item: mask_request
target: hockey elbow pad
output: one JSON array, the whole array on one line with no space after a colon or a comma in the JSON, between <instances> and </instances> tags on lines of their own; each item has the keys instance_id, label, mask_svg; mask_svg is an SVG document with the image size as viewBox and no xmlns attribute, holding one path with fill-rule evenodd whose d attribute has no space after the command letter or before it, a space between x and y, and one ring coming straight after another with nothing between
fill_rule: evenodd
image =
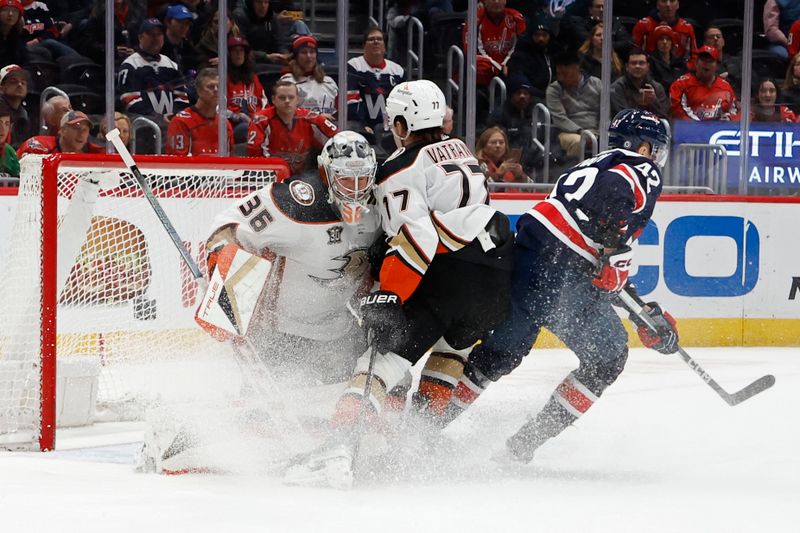
<instances>
[{"instance_id":1,"label":"hockey elbow pad","mask_svg":"<svg viewBox=\"0 0 800 533\"><path fill-rule=\"evenodd\" d=\"M675 353L678 349L679 338L677 330L676 320L667 312L663 311L659 304L655 302L650 302L645 305L650 309L642 311L648 316L649 320L655 328L655 331L650 327L638 316L631 314L630 318L637 327L637 333L644 346L655 350L663 354L670 354Z\"/></svg>"}]
</instances>

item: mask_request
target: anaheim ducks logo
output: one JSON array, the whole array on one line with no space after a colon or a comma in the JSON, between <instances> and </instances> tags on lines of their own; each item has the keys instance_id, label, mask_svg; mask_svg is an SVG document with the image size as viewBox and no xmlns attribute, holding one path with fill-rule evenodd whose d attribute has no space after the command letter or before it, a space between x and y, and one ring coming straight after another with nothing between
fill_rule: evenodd
<instances>
[{"instance_id":1,"label":"anaheim ducks logo","mask_svg":"<svg viewBox=\"0 0 800 533\"><path fill-rule=\"evenodd\" d=\"M313 204L315 199L315 194L313 188L307 183L296 179L295 181L291 182L289 186L290 196L299 204L305 206L309 206Z\"/></svg>"},{"instance_id":2,"label":"anaheim ducks logo","mask_svg":"<svg viewBox=\"0 0 800 533\"><path fill-rule=\"evenodd\" d=\"M339 256L331 258L331 262L340 262L342 266L328 269L333 275L333 277L327 278L322 278L314 276L309 276L322 283L327 284L341 280L349 284L353 280L361 278L368 267L367 248L358 248L349 251Z\"/></svg>"}]
</instances>

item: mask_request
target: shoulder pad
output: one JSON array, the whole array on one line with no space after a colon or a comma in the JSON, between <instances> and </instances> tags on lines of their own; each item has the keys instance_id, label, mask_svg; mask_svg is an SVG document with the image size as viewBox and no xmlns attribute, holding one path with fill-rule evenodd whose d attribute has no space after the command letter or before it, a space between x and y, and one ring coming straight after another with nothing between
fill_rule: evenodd
<instances>
[{"instance_id":1,"label":"shoulder pad","mask_svg":"<svg viewBox=\"0 0 800 533\"><path fill-rule=\"evenodd\" d=\"M416 159L420 150L427 145L420 143L412 146L399 149L390 156L378 169L376 177L376 184L380 184L394 174L407 167L411 166Z\"/></svg>"},{"instance_id":2,"label":"shoulder pad","mask_svg":"<svg viewBox=\"0 0 800 533\"><path fill-rule=\"evenodd\" d=\"M293 178L273 185L271 189L272 198L277 208L287 217L297 222L309 224L318 223L338 222L340 220L327 200L328 191L319 179L312 176L303 176L303 178Z\"/></svg>"}]
</instances>

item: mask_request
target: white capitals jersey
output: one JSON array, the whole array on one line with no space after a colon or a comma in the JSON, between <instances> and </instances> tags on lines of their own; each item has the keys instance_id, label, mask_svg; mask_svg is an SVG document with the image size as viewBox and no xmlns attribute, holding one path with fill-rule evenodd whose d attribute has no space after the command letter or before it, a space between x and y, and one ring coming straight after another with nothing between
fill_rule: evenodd
<instances>
[{"instance_id":1,"label":"white capitals jersey","mask_svg":"<svg viewBox=\"0 0 800 533\"><path fill-rule=\"evenodd\" d=\"M264 314L260 322L282 333L323 341L336 340L350 331L354 319L345 306L358 290L368 290L370 282L367 250L379 233L380 225L376 208L365 214L358 225L344 224L328 201L328 189L317 176L307 177L271 184L251 194L217 216L214 223L215 231L230 227L237 244L248 252L271 259L273 263L267 295L262 300L267 309L258 310Z\"/></svg>"},{"instance_id":2,"label":"white capitals jersey","mask_svg":"<svg viewBox=\"0 0 800 533\"><path fill-rule=\"evenodd\" d=\"M389 238L390 247L381 269L380 288L397 293L404 301L411 295L437 253L456 252L471 242L483 231L496 210L488 205L489 195L485 177L475 157L460 139L447 139L437 142L416 144L397 150L382 166L378 173L376 199L382 214L382 226Z\"/></svg>"}]
</instances>

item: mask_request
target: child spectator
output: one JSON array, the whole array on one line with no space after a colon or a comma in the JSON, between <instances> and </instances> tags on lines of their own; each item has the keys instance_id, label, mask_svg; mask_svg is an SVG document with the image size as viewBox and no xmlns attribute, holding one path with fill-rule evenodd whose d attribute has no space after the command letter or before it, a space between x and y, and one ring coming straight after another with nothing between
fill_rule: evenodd
<instances>
[{"instance_id":1,"label":"child spectator","mask_svg":"<svg viewBox=\"0 0 800 533\"><path fill-rule=\"evenodd\" d=\"M651 65L653 78L660 83L666 88L670 87L675 81L687 72L686 58L676 57L673 53L676 35L670 26L666 25L659 25L651 33L652 40L656 42L656 48L649 56Z\"/></svg>"},{"instance_id":2,"label":"child spectator","mask_svg":"<svg viewBox=\"0 0 800 533\"><path fill-rule=\"evenodd\" d=\"M322 115L311 116L307 110L298 108L299 100L297 87L293 82L286 80L278 80L272 88L272 106L257 113L248 131L247 156L279 157L285 160L290 168L292 175L297 175L308 169L316 169L316 163L313 157L329 138L337 133L337 127Z\"/></svg>"},{"instance_id":3,"label":"child spectator","mask_svg":"<svg viewBox=\"0 0 800 533\"><path fill-rule=\"evenodd\" d=\"M18 158L16 152L11 144L7 142L12 126L12 109L6 104L0 101L0 175L19 177L20 170Z\"/></svg>"},{"instance_id":4,"label":"child spectator","mask_svg":"<svg viewBox=\"0 0 800 533\"><path fill-rule=\"evenodd\" d=\"M281 79L292 81L297 85L300 99L300 108L306 109L313 113L325 115L329 120L333 120L337 107L338 86L332 78L326 75L322 67L317 61L317 41L312 35L297 37L292 46L292 57L289 61L290 72L284 75Z\"/></svg>"},{"instance_id":5,"label":"child spectator","mask_svg":"<svg viewBox=\"0 0 800 533\"><path fill-rule=\"evenodd\" d=\"M243 37L229 37L228 42L228 51L229 57L227 86L229 119L234 129L234 139L237 144L245 142L249 125L256 113L264 108L268 102L264 89L258 77L254 72L254 64L249 44Z\"/></svg>"}]
</instances>

